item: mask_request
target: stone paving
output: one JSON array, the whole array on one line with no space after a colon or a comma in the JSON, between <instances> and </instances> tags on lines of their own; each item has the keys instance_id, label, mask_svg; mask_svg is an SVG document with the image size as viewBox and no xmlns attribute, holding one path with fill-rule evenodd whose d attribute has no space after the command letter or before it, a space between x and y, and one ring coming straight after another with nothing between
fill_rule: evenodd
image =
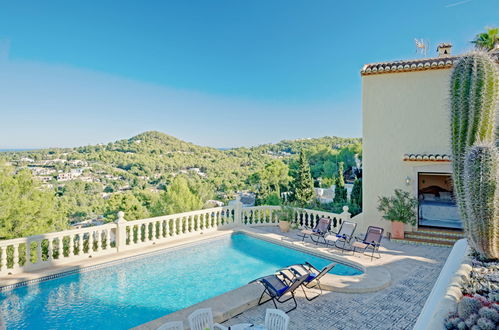
<instances>
[{"instance_id":1,"label":"stone paving","mask_svg":"<svg viewBox=\"0 0 499 330\"><path fill-rule=\"evenodd\" d=\"M383 238L381 251L382 259L370 261L370 257L358 255L348 257L365 265L376 267L387 267L392 277L392 283L388 288L374 293L354 294L331 292L326 292L320 297L310 302L306 300L299 291L297 295L298 308L288 314L290 318L289 330L350 329L412 329L421 310L428 296L451 249L450 248L419 245L412 245L392 242ZM223 323L227 326L240 323L264 324L265 308L274 308L271 301L261 306L255 307ZM280 233L276 227L259 229L263 232ZM296 232L286 234L289 239L297 239ZM284 309L289 308L289 302L281 306Z\"/></svg>"}]
</instances>

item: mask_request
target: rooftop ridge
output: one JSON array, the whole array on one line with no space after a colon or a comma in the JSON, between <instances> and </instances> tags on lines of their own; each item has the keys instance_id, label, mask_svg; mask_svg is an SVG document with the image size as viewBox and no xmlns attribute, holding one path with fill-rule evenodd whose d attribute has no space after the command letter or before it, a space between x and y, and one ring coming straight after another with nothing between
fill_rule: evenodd
<instances>
[{"instance_id":1,"label":"rooftop ridge","mask_svg":"<svg viewBox=\"0 0 499 330\"><path fill-rule=\"evenodd\" d=\"M462 54L458 56L454 56L436 57L416 59L402 60L391 61L372 63L365 64L361 70L361 75L368 75L386 73L408 72L451 68L457 60L461 58ZM490 54L499 64L499 52L497 51Z\"/></svg>"}]
</instances>

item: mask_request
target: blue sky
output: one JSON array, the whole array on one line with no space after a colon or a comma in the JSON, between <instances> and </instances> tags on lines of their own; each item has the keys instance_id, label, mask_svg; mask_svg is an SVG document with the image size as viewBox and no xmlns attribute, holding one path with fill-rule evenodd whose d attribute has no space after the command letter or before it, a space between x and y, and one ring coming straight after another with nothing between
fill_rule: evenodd
<instances>
[{"instance_id":1,"label":"blue sky","mask_svg":"<svg viewBox=\"0 0 499 330\"><path fill-rule=\"evenodd\" d=\"M414 38L424 38L430 41L430 56L439 42L452 42L456 53L472 48L468 41L487 26L498 26L499 0L340 1L324 0L305 1L286 0L138 1L0 1L0 148L74 146L108 142L129 137L147 130L158 130L197 144L219 147L247 146L287 139L330 135L345 136L361 136L361 82L359 71L364 63L419 57L415 52Z\"/></svg>"}]
</instances>

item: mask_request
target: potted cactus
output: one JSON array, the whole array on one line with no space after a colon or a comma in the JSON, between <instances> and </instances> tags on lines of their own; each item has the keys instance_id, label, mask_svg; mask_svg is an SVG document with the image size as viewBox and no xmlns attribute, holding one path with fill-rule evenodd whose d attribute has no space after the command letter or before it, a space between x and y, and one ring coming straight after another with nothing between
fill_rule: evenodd
<instances>
[{"instance_id":1,"label":"potted cactus","mask_svg":"<svg viewBox=\"0 0 499 330\"><path fill-rule=\"evenodd\" d=\"M416 214L417 200L408 193L397 188L394 192L394 196L388 197L379 197L377 210L383 213L383 218L392 222L391 238L400 239L404 238L404 224L409 224L414 225L416 222Z\"/></svg>"}]
</instances>

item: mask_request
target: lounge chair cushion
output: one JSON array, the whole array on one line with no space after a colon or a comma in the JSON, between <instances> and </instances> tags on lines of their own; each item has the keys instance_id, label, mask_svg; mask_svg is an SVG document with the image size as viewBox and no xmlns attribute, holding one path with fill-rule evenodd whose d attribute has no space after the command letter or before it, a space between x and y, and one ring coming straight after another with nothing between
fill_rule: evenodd
<instances>
[{"instance_id":1,"label":"lounge chair cushion","mask_svg":"<svg viewBox=\"0 0 499 330\"><path fill-rule=\"evenodd\" d=\"M341 235L328 235L324 238L328 241L332 241L334 242L338 241L339 238L343 238L342 237Z\"/></svg>"},{"instance_id":2,"label":"lounge chair cushion","mask_svg":"<svg viewBox=\"0 0 499 330\"><path fill-rule=\"evenodd\" d=\"M301 233L304 234L309 235L313 235L317 233L313 230L305 229L306 230L302 230Z\"/></svg>"},{"instance_id":3,"label":"lounge chair cushion","mask_svg":"<svg viewBox=\"0 0 499 330\"><path fill-rule=\"evenodd\" d=\"M361 242L355 242L351 245L354 247L361 248L365 248L367 243Z\"/></svg>"},{"instance_id":4,"label":"lounge chair cushion","mask_svg":"<svg viewBox=\"0 0 499 330\"><path fill-rule=\"evenodd\" d=\"M317 276L318 274L314 272L310 272L302 266L301 265L297 265L292 267L294 271L298 273L301 276L309 274L305 282L310 282L314 280Z\"/></svg>"},{"instance_id":5,"label":"lounge chair cushion","mask_svg":"<svg viewBox=\"0 0 499 330\"><path fill-rule=\"evenodd\" d=\"M281 296L289 287L282 282L278 277L274 275L270 275L260 279L261 281L266 283L273 290L277 296Z\"/></svg>"}]
</instances>

